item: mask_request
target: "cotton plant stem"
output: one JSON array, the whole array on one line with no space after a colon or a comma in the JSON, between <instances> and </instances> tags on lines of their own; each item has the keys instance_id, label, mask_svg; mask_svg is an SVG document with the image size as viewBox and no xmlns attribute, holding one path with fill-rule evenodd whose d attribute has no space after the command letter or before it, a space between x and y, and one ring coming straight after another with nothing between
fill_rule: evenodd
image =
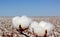
<instances>
[{"instance_id":1,"label":"cotton plant stem","mask_svg":"<svg viewBox=\"0 0 60 37\"><path fill-rule=\"evenodd\" d=\"M24 31L21 26L22 25L19 25L19 29L17 29L18 32L23 35L27 37L30 37L22 32ZM26 30L26 29L25 28L25 30Z\"/></svg>"}]
</instances>

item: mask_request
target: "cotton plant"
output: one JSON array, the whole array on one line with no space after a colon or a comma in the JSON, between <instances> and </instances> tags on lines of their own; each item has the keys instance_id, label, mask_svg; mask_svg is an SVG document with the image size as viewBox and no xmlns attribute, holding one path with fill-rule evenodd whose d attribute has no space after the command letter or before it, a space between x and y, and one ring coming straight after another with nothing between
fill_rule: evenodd
<instances>
[{"instance_id":1,"label":"cotton plant","mask_svg":"<svg viewBox=\"0 0 60 37\"><path fill-rule=\"evenodd\" d=\"M26 16L20 16L22 17L17 16L12 19L12 23L15 28L17 28L17 31L26 36L29 36L25 34L22 32L30 27L28 26L30 25L32 20L28 17Z\"/></svg>"},{"instance_id":2,"label":"cotton plant","mask_svg":"<svg viewBox=\"0 0 60 37\"><path fill-rule=\"evenodd\" d=\"M17 28L18 28L20 24L23 29L28 27L30 25L31 21L31 19L26 16L20 16L22 17L17 16L13 18L12 21L14 27Z\"/></svg>"},{"instance_id":3,"label":"cotton plant","mask_svg":"<svg viewBox=\"0 0 60 37\"><path fill-rule=\"evenodd\" d=\"M52 24L48 22L42 21L39 23L39 26L43 28L44 30L42 32L46 30L47 30L47 35L48 35L52 34L54 29L55 29L55 26Z\"/></svg>"},{"instance_id":4,"label":"cotton plant","mask_svg":"<svg viewBox=\"0 0 60 37\"><path fill-rule=\"evenodd\" d=\"M40 36L44 36L45 32L46 29L47 31L47 35L53 34L52 33L54 29L55 28L53 24L43 21L39 22L41 23L36 22L32 22L31 27L30 25L30 29L31 33L32 31L36 34L34 35Z\"/></svg>"},{"instance_id":5,"label":"cotton plant","mask_svg":"<svg viewBox=\"0 0 60 37\"><path fill-rule=\"evenodd\" d=\"M22 29L29 28L29 32L31 32L31 33L36 35L39 36L44 36L46 29L47 31L47 35L49 35L53 34L54 31L53 31L55 28L56 27L52 24L48 22L42 21L39 22L39 23L35 21L32 21L32 19L26 16L20 16L22 17L17 16L12 19L12 23L15 28L18 28L20 24Z\"/></svg>"}]
</instances>

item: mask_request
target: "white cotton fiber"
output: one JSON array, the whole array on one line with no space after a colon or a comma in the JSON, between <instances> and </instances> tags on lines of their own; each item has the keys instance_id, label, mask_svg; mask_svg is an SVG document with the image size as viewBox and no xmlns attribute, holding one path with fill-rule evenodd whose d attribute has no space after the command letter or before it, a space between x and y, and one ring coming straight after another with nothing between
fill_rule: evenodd
<instances>
[{"instance_id":1,"label":"white cotton fiber","mask_svg":"<svg viewBox=\"0 0 60 37\"><path fill-rule=\"evenodd\" d=\"M26 16L22 16L21 19L20 23L22 28L23 28L23 29L28 27L30 25L31 21L31 19Z\"/></svg>"},{"instance_id":2,"label":"white cotton fiber","mask_svg":"<svg viewBox=\"0 0 60 37\"><path fill-rule=\"evenodd\" d=\"M54 28L53 24L48 23L46 27L44 28L48 30L48 35L53 32L53 31L55 27ZM48 26L48 24L49 24L49 25Z\"/></svg>"},{"instance_id":3,"label":"white cotton fiber","mask_svg":"<svg viewBox=\"0 0 60 37\"><path fill-rule=\"evenodd\" d=\"M28 27L29 25L29 23L30 25L32 20L26 16L22 16L22 17L17 16L12 19L12 23L15 28L18 28L20 24L23 29L24 29Z\"/></svg>"},{"instance_id":4,"label":"white cotton fiber","mask_svg":"<svg viewBox=\"0 0 60 37\"><path fill-rule=\"evenodd\" d=\"M34 21L33 21L29 27L30 32L33 32L36 27L38 26L38 22Z\"/></svg>"},{"instance_id":5,"label":"white cotton fiber","mask_svg":"<svg viewBox=\"0 0 60 37\"><path fill-rule=\"evenodd\" d=\"M19 16L15 16L17 17L12 18L12 23L15 28L18 28L20 24L20 20L21 21Z\"/></svg>"},{"instance_id":6,"label":"white cotton fiber","mask_svg":"<svg viewBox=\"0 0 60 37\"><path fill-rule=\"evenodd\" d=\"M44 35L44 31L43 31L44 29L43 28L39 26L39 23L35 21L33 22L32 22L32 24L31 24L30 28L32 29L31 31L33 31L34 30L34 32L36 35L38 35L38 36L43 36ZM32 28L33 28L33 29Z\"/></svg>"},{"instance_id":7,"label":"white cotton fiber","mask_svg":"<svg viewBox=\"0 0 60 37\"><path fill-rule=\"evenodd\" d=\"M47 22L41 21L39 24L39 26L43 28L45 30L43 31L42 31L43 33L46 29L47 31L47 33L48 35L52 33L52 29L53 31L54 29L55 28L53 24Z\"/></svg>"},{"instance_id":8,"label":"white cotton fiber","mask_svg":"<svg viewBox=\"0 0 60 37\"><path fill-rule=\"evenodd\" d=\"M43 36L45 32L44 29L45 28L40 27L38 22L34 21L33 21L30 26L29 29L30 27L30 32L33 32L33 30L35 34L39 36Z\"/></svg>"},{"instance_id":9,"label":"white cotton fiber","mask_svg":"<svg viewBox=\"0 0 60 37\"><path fill-rule=\"evenodd\" d=\"M50 23L43 21L42 20L39 24L36 22L32 22L31 26L30 27L31 31L35 30L34 31L34 33L39 36L44 36L45 32L46 29L47 31L47 35L51 34L53 31L52 30L54 29L54 25ZM32 30L32 28L33 28L33 29Z\"/></svg>"},{"instance_id":10,"label":"white cotton fiber","mask_svg":"<svg viewBox=\"0 0 60 37\"><path fill-rule=\"evenodd\" d=\"M43 36L44 34L44 30L41 26L40 28L39 25L35 28L34 29L34 33L39 36Z\"/></svg>"},{"instance_id":11,"label":"white cotton fiber","mask_svg":"<svg viewBox=\"0 0 60 37\"><path fill-rule=\"evenodd\" d=\"M44 21L41 21L39 24L39 26L44 27L48 24Z\"/></svg>"},{"instance_id":12,"label":"white cotton fiber","mask_svg":"<svg viewBox=\"0 0 60 37\"><path fill-rule=\"evenodd\" d=\"M31 23L31 27L34 28L38 26L38 22L35 21Z\"/></svg>"},{"instance_id":13,"label":"white cotton fiber","mask_svg":"<svg viewBox=\"0 0 60 37\"><path fill-rule=\"evenodd\" d=\"M22 16L22 17L17 16L13 18L12 19L12 23L15 28L16 28L20 27L18 26L21 25L22 29L28 28L29 26L29 31L32 32L34 31L35 34L39 36L43 36L45 32L46 29L47 31L47 33L48 35L52 33L53 32L52 29L53 31L55 27L54 26L54 25L48 22L42 21L39 23L35 21L31 21L33 20L31 19L30 18L26 16Z\"/></svg>"}]
</instances>

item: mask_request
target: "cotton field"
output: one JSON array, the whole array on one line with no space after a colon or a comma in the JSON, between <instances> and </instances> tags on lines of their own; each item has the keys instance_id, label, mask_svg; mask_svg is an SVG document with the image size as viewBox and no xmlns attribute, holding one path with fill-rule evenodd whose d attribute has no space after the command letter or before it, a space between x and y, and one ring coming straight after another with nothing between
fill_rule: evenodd
<instances>
[{"instance_id":1,"label":"cotton field","mask_svg":"<svg viewBox=\"0 0 60 37\"><path fill-rule=\"evenodd\" d=\"M16 16L11 18L11 17L1 17L1 22L0 22L0 26L2 26L0 28L1 31L0 31L0 35L1 37L4 36L4 37L59 37L60 33L59 33L59 30L56 29L59 27L59 25L57 26L58 25L53 23L53 20L54 20L55 23L55 20L54 19L55 19L55 16L54 19L49 21L48 19L46 20L47 17L46 18L40 17L40 19L35 19L35 17L32 18L32 17L28 17L28 16ZM52 17L49 17L49 19L52 19ZM44 21L43 19L45 19ZM58 21L60 21L58 20ZM36 17L37 18L37 17ZM33 19L34 18L34 19ZM42 18L43 18L43 19ZM48 21L47 20L48 20ZM10 23L10 24L9 24Z\"/></svg>"}]
</instances>

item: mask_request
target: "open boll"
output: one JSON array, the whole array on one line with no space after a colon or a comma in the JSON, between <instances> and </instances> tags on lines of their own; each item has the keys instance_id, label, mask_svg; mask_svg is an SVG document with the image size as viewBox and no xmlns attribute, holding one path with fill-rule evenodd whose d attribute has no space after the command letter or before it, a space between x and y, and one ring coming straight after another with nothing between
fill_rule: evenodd
<instances>
[{"instance_id":1,"label":"open boll","mask_svg":"<svg viewBox=\"0 0 60 37\"><path fill-rule=\"evenodd\" d=\"M39 23L35 21L33 22L32 22L29 28L30 28L30 31L35 33L35 35L40 36L44 36L46 29L47 31L47 35L53 34L52 33L54 29L55 28L53 24L43 21L42 21Z\"/></svg>"},{"instance_id":2,"label":"open boll","mask_svg":"<svg viewBox=\"0 0 60 37\"><path fill-rule=\"evenodd\" d=\"M55 26L52 24L48 22L43 21L42 20L39 24L40 27L44 29L41 31L41 35L43 31L43 36L45 32L46 29L47 31L47 35L48 35L52 34L54 29L55 29Z\"/></svg>"},{"instance_id":3,"label":"open boll","mask_svg":"<svg viewBox=\"0 0 60 37\"><path fill-rule=\"evenodd\" d=\"M38 26L34 28L34 31L35 35L40 36L44 36L45 31L44 30L41 26L40 28L39 25Z\"/></svg>"},{"instance_id":4,"label":"open boll","mask_svg":"<svg viewBox=\"0 0 60 37\"><path fill-rule=\"evenodd\" d=\"M22 16L22 17L17 16L12 19L12 23L15 28L17 28L19 27L20 24L23 30L24 29L28 27L29 27L30 24L32 20L26 16Z\"/></svg>"},{"instance_id":5,"label":"open boll","mask_svg":"<svg viewBox=\"0 0 60 37\"><path fill-rule=\"evenodd\" d=\"M35 31L34 30L37 26L38 28L38 22L34 21L33 21L29 27L29 30L31 33Z\"/></svg>"},{"instance_id":6,"label":"open boll","mask_svg":"<svg viewBox=\"0 0 60 37\"><path fill-rule=\"evenodd\" d=\"M29 27L29 31L33 34L34 34L38 36L43 36L44 34L43 30L45 30L41 27L40 27L38 22L34 21L33 21Z\"/></svg>"},{"instance_id":7,"label":"open boll","mask_svg":"<svg viewBox=\"0 0 60 37\"><path fill-rule=\"evenodd\" d=\"M29 25L30 25L32 20L26 16L22 16L21 19L20 23L22 28L24 29L25 28L29 27Z\"/></svg>"},{"instance_id":8,"label":"open boll","mask_svg":"<svg viewBox=\"0 0 60 37\"><path fill-rule=\"evenodd\" d=\"M14 17L12 19L12 23L14 28L18 28L20 24L20 20L21 21L19 16Z\"/></svg>"},{"instance_id":9,"label":"open boll","mask_svg":"<svg viewBox=\"0 0 60 37\"><path fill-rule=\"evenodd\" d=\"M27 29L28 29L29 25L30 25L32 20L26 16L21 16L23 17L14 17L12 20L12 22L14 27L17 28L16 30L27 37L27 35L22 32Z\"/></svg>"}]
</instances>

